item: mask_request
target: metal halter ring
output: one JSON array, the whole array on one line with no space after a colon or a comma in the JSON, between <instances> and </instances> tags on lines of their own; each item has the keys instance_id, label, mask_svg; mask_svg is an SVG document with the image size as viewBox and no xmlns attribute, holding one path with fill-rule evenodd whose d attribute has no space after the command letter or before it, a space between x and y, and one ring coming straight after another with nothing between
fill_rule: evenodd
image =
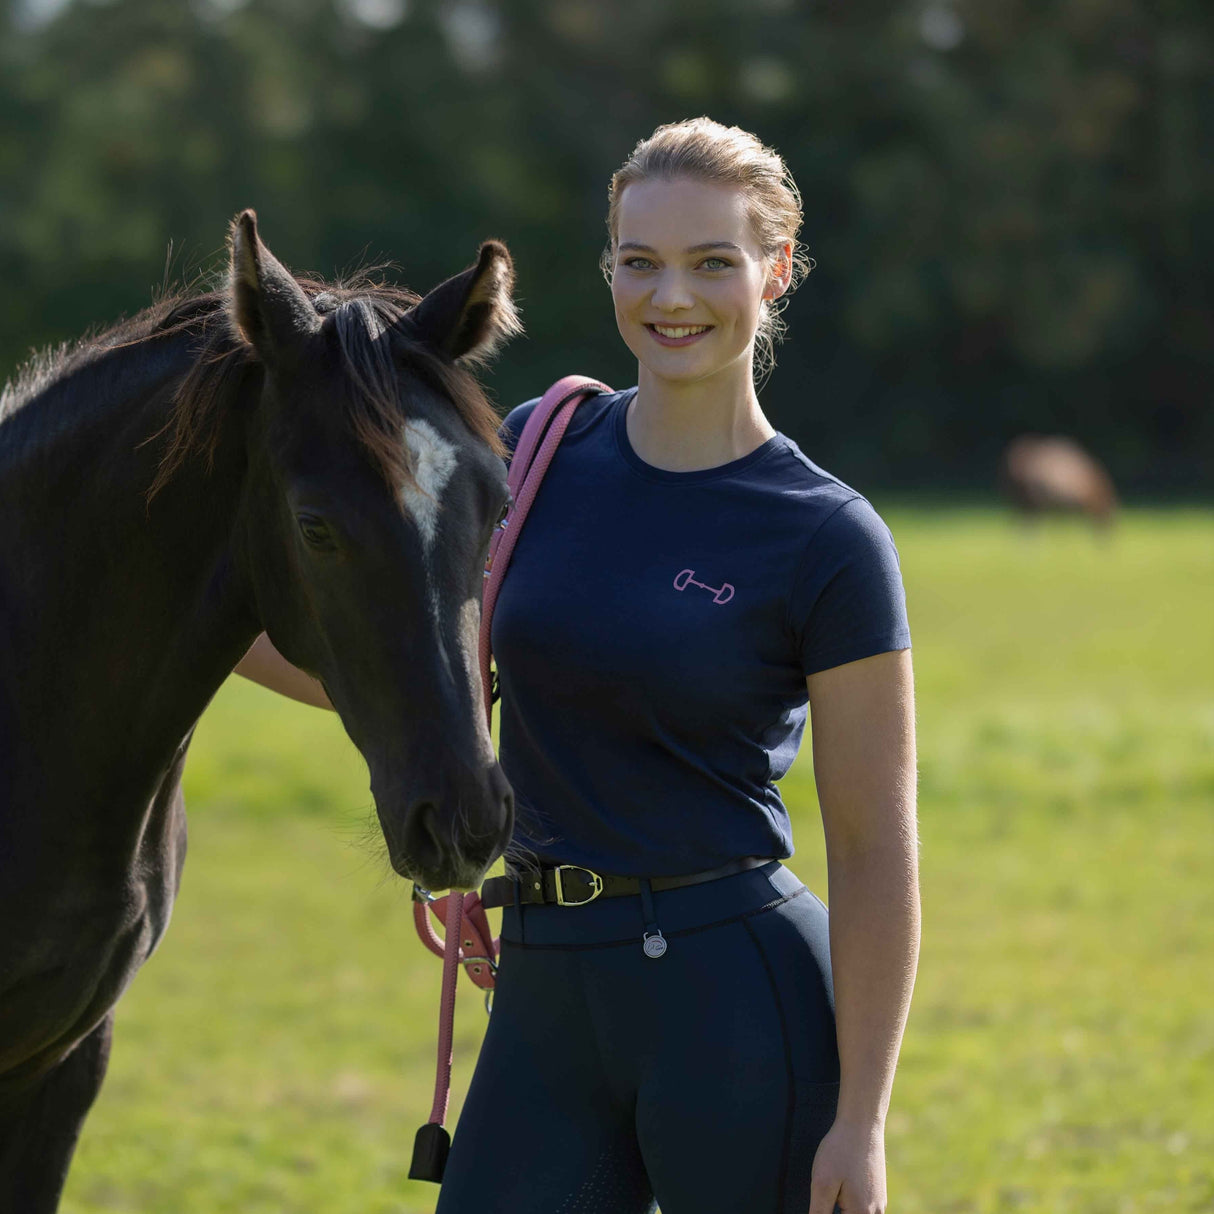
<instances>
[{"instance_id":1,"label":"metal halter ring","mask_svg":"<svg viewBox=\"0 0 1214 1214\"><path fill-rule=\"evenodd\" d=\"M498 963L486 956L478 955L470 955L466 956L461 956L459 963L462 965L468 965L474 963L483 963L488 966L491 974L496 977L498 970Z\"/></svg>"}]
</instances>

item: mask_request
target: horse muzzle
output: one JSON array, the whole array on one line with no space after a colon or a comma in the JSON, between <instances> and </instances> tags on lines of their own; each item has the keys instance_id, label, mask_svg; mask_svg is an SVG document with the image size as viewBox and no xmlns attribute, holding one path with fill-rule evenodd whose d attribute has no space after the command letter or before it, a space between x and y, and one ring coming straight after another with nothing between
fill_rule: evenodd
<instances>
[{"instance_id":1,"label":"horse muzzle","mask_svg":"<svg viewBox=\"0 0 1214 1214\"><path fill-rule=\"evenodd\" d=\"M398 874L431 890L474 888L508 844L514 821L513 795L499 765L494 762L470 788L465 782L447 784L441 789L404 798L406 809L390 817L383 808L393 801L376 795L376 803L392 867Z\"/></svg>"}]
</instances>

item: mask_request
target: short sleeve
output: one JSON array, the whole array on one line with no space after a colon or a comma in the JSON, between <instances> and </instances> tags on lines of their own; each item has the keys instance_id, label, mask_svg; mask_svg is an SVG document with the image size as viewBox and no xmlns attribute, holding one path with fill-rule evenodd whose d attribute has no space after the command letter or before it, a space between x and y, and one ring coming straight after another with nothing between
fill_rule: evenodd
<instances>
[{"instance_id":1,"label":"short sleeve","mask_svg":"<svg viewBox=\"0 0 1214 1214\"><path fill-rule=\"evenodd\" d=\"M539 403L541 398L536 397L516 407L509 412L499 428L498 434L512 457L527 421L534 409Z\"/></svg>"},{"instance_id":2,"label":"short sleeve","mask_svg":"<svg viewBox=\"0 0 1214 1214\"><path fill-rule=\"evenodd\" d=\"M806 675L881 653L910 647L911 642L898 555L891 534L882 519L864 498L857 496L840 505L812 536L797 573L790 601L790 620Z\"/></svg>"}]
</instances>

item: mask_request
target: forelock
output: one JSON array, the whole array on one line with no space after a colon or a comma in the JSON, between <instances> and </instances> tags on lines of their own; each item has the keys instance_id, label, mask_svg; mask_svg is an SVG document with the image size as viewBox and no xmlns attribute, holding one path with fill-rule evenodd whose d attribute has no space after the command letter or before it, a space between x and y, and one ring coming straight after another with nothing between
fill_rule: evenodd
<instances>
[{"instance_id":1,"label":"forelock","mask_svg":"<svg viewBox=\"0 0 1214 1214\"><path fill-rule=\"evenodd\" d=\"M498 451L497 419L475 380L467 371L445 362L429 348L413 339L407 327L398 323L407 315L413 297L360 294L341 299L334 305L323 299L321 307L329 306L342 358L343 369L351 389L346 395L352 428L390 486L399 491L399 486L412 484L415 474L410 454L402 440L404 416L399 395L399 375L402 367L438 395L448 399L474 435Z\"/></svg>"}]
</instances>

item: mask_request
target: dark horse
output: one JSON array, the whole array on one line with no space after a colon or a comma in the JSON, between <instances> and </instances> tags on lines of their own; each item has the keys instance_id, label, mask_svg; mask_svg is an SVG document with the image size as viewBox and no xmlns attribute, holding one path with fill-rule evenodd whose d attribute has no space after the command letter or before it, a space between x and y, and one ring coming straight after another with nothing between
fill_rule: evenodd
<instances>
[{"instance_id":1,"label":"dark horse","mask_svg":"<svg viewBox=\"0 0 1214 1214\"><path fill-rule=\"evenodd\" d=\"M393 868L429 887L472 886L507 843L514 810L484 723L476 649L482 560L507 496L493 412L464 364L519 328L511 300L512 265L504 245L486 242L476 265L421 298L376 284L336 287L293 278L260 242L252 211L233 223L227 290L165 301L127 323L33 365L0 397L0 1212L38 1214L55 1211L82 1122L103 1080L115 1003L167 927L187 841L180 778L194 724L210 698L263 628L286 657L320 679L369 767L372 792Z\"/></svg>"}]
</instances>

